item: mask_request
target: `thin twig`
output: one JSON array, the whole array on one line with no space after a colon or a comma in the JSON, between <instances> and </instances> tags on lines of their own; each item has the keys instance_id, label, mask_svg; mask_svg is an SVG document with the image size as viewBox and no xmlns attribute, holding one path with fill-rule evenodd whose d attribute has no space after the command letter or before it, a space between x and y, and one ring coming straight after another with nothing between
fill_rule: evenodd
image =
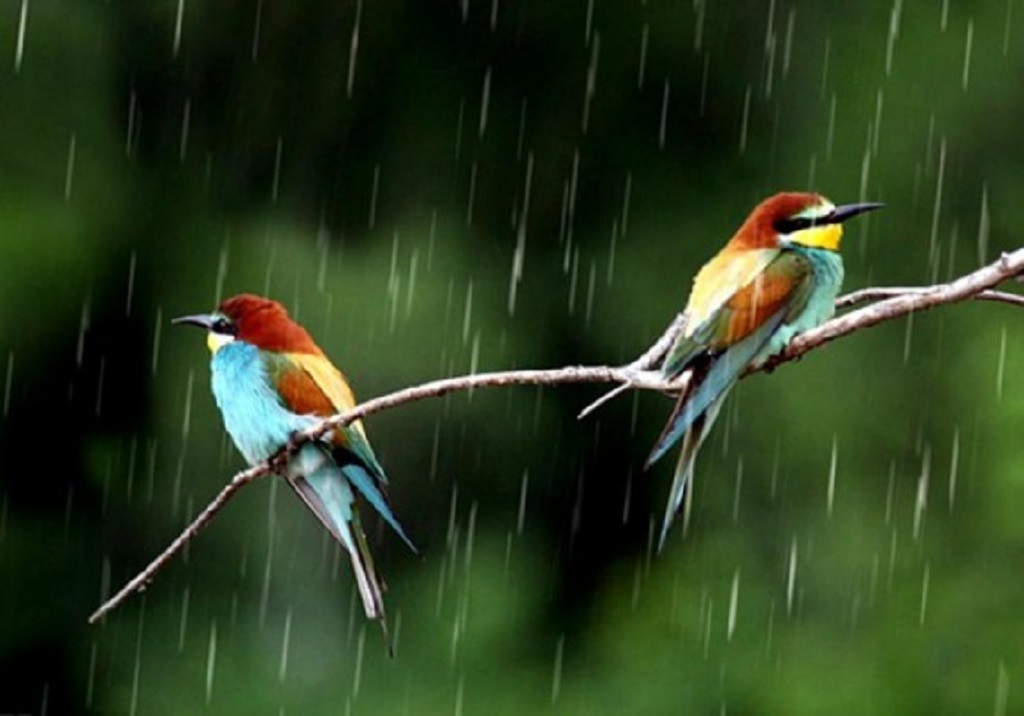
<instances>
[{"instance_id":1,"label":"thin twig","mask_svg":"<svg viewBox=\"0 0 1024 716\"><path fill-rule=\"evenodd\" d=\"M102 618L134 592L144 590L155 574L195 537L216 515L238 490L254 480L272 473L280 458L276 456L271 460L238 473L221 490L217 495L169 546L143 570L127 583L112 597L106 600L89 618L89 623L94 623Z\"/></svg>"},{"instance_id":2,"label":"thin twig","mask_svg":"<svg viewBox=\"0 0 1024 716\"><path fill-rule=\"evenodd\" d=\"M106 600L88 620L96 623L134 592L143 590L158 572L205 527L237 491L253 480L275 472L302 443L318 438L331 430L389 408L458 391L476 388L527 385L543 386L576 383L617 383L614 394L630 388L671 392L684 384L685 376L669 383L654 368L658 365L683 327L686 318L680 313L657 341L644 354L625 366L576 366L547 370L528 370L486 373L436 380L366 401L346 412L326 419L297 435L287 447L269 460L237 474L166 549L112 597ZM758 370L771 370L831 341L859 330L921 310L971 299L977 299L1024 305L1024 297L991 290L995 285L1024 273L1024 248L1003 255L995 262L948 283L924 287L890 288L868 288L845 295L837 300L837 307L845 307L867 301L878 301L869 306L844 314L796 337L780 355Z\"/></svg>"},{"instance_id":3,"label":"thin twig","mask_svg":"<svg viewBox=\"0 0 1024 716\"><path fill-rule=\"evenodd\" d=\"M864 302L892 298L903 295L922 294L932 291L936 287L889 287L887 288L867 288L852 292L837 299L836 304L837 309L846 308ZM1018 306L1024 306L1024 295L994 290L984 290L979 293L968 297L972 299L1006 303Z\"/></svg>"}]
</instances>

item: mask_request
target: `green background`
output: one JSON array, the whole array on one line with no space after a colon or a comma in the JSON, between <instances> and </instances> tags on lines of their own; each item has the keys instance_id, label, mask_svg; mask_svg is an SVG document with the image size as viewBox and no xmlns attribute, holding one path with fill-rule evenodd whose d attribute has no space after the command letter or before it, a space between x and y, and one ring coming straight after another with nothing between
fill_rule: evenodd
<instances>
[{"instance_id":1,"label":"green background","mask_svg":"<svg viewBox=\"0 0 1024 716\"><path fill-rule=\"evenodd\" d=\"M645 474L640 467L671 406L661 395L626 395L583 423L573 416L600 387L485 389L398 408L369 418L366 427L391 478L394 507L424 554L420 559L372 520L371 542L385 576L397 654L388 660L378 627L363 620L346 559L284 486L268 479L247 487L146 590L94 627L85 620L102 598L144 566L241 466L209 394L208 355L199 332L169 327L170 317L207 310L237 291L265 293L286 303L366 398L439 377L485 370L626 362L652 343L683 303L692 277L762 197L782 189L818 189L838 203L879 199L889 208L850 223L844 245L848 287L933 283L967 271L1018 245L1024 187L1024 8L1007 1L957 3L368 1L364 2L8 0L0 5L0 378L0 713L520 714L525 713L1014 713L1024 709L1024 459L1021 452L1024 341L1015 308L979 302L941 309L855 334L737 389L699 461L692 520L658 556L651 549L673 460Z\"/></svg>"}]
</instances>

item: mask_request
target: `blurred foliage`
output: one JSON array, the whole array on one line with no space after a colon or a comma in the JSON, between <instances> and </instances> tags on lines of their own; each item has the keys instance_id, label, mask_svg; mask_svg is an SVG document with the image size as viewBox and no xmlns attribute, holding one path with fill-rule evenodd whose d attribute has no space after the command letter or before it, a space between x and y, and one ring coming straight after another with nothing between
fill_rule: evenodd
<instances>
[{"instance_id":1,"label":"blurred foliage","mask_svg":"<svg viewBox=\"0 0 1024 716\"><path fill-rule=\"evenodd\" d=\"M12 0L0 15L0 375L4 378L0 473L0 713L949 713L1021 711L1024 497L1022 339L1013 309L989 303L946 308L862 332L739 388L701 458L691 521L659 556L650 547L672 467L639 470L670 404L658 396L623 397L584 423L573 418L598 388L479 390L374 415L367 426L392 479L395 507L425 554L418 559L382 528L373 532L399 648L389 661L376 626L363 621L345 559L286 489L268 480L248 487L152 586L96 627L84 622L101 598L145 565L243 463L227 441L208 391L206 352L197 334L169 329L168 320L244 290L282 299L367 396L470 370L624 362L648 346L682 303L692 276L762 196L784 188L817 188L836 200L881 199L890 207L850 225L845 251L849 287L933 282L968 270L1018 244L1024 21L1010 3L505 2L195 2Z\"/></svg>"}]
</instances>

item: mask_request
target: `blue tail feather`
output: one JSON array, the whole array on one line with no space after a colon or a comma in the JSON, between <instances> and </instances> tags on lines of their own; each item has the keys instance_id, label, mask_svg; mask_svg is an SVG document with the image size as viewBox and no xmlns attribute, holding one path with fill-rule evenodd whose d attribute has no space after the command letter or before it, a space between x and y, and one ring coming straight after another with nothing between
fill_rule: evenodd
<instances>
[{"instance_id":1,"label":"blue tail feather","mask_svg":"<svg viewBox=\"0 0 1024 716\"><path fill-rule=\"evenodd\" d=\"M342 466L342 472L349 481L401 538L414 553L419 554L418 550L401 526L373 477L364 466L356 462L348 462Z\"/></svg>"},{"instance_id":2,"label":"blue tail feather","mask_svg":"<svg viewBox=\"0 0 1024 716\"><path fill-rule=\"evenodd\" d=\"M716 357L712 358L703 375L691 374L691 380L699 381L699 386L687 386L668 424L649 454L646 463L647 468L654 463L688 431L696 420L705 413L712 402L723 396L734 383L782 322L785 312L784 308L775 314L754 332Z\"/></svg>"}]
</instances>

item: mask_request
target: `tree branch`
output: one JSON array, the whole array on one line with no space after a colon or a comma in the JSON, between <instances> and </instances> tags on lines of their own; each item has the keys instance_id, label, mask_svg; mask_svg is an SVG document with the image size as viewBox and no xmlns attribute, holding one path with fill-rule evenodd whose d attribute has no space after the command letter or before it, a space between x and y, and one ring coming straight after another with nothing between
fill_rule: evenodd
<instances>
[{"instance_id":1,"label":"tree branch","mask_svg":"<svg viewBox=\"0 0 1024 716\"><path fill-rule=\"evenodd\" d=\"M344 413L327 418L295 437L282 451L267 461L238 473L167 548L113 596L106 600L88 619L94 624L135 592L144 590L157 573L209 523L239 489L256 479L279 471L293 452L305 442L317 439L331 430L384 410L416 401L474 388L531 385L537 386L588 383L618 383L617 387L589 407L587 412L628 389L675 391L685 384L686 376L667 382L656 368L684 326L686 317L679 313L664 333L646 352L630 363L619 367L599 366L575 366L546 370L525 370L485 373L436 380L369 400ZM759 370L771 370L831 341L859 330L921 310L971 299L996 301L1024 307L1024 296L991 290L997 285L1024 272L1024 252L1023 248L1003 255L999 260L948 283L922 287L868 288L842 296L836 301L837 309L875 300L871 305L846 313L796 337L782 353L768 362Z\"/></svg>"}]
</instances>

